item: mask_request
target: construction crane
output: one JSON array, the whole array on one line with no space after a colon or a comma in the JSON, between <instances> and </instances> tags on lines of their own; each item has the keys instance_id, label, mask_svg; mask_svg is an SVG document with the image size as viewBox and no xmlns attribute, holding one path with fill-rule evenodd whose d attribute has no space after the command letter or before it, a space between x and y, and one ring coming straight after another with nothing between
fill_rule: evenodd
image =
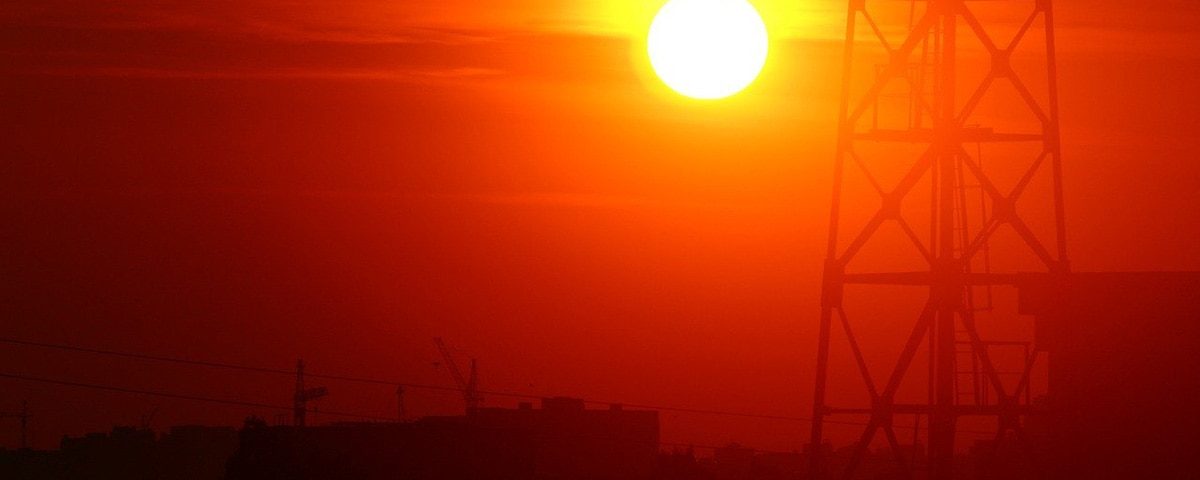
<instances>
[{"instance_id":1,"label":"construction crane","mask_svg":"<svg viewBox=\"0 0 1200 480\"><path fill-rule=\"evenodd\" d=\"M454 360L448 348L440 337L435 337L434 341L442 355L458 387L461 391L463 396L467 415L472 414L479 408L482 402L482 398L478 390L477 362L475 358L470 358L470 369L468 377L464 377Z\"/></svg>"},{"instance_id":2,"label":"construction crane","mask_svg":"<svg viewBox=\"0 0 1200 480\"><path fill-rule=\"evenodd\" d=\"M304 369L305 365L302 359L297 361L296 380L294 395L293 425L297 427L304 427L306 422L307 402L326 396L329 393L325 387L306 388L304 381Z\"/></svg>"}]
</instances>

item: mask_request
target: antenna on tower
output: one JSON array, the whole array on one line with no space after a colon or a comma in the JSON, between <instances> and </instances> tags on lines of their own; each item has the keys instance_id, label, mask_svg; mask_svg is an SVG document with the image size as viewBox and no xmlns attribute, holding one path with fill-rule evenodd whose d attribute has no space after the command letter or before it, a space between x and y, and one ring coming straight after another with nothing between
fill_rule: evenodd
<instances>
[{"instance_id":1,"label":"antenna on tower","mask_svg":"<svg viewBox=\"0 0 1200 480\"><path fill-rule=\"evenodd\" d=\"M297 427L302 427L306 426L306 416L308 408L308 402L325 396L329 393L325 387L306 388L304 374L305 364L303 359L297 360L296 375L296 381L294 394L293 415L293 425Z\"/></svg>"}]
</instances>

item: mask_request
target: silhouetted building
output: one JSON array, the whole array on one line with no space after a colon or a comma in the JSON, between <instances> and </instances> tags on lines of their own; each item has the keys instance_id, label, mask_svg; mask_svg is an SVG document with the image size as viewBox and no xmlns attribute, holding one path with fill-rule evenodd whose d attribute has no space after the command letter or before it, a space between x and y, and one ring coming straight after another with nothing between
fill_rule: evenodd
<instances>
[{"instance_id":1,"label":"silhouetted building","mask_svg":"<svg viewBox=\"0 0 1200 480\"><path fill-rule=\"evenodd\" d=\"M61 478L84 479L213 480L224 479L226 462L237 448L237 431L231 427L177 426L160 436L152 430L132 427L114 427L109 433L90 433L80 437L64 437L57 452L39 452L18 456L19 452L9 456L12 462L0 462L0 473L10 473L14 476L0 475L4 478Z\"/></svg>"},{"instance_id":2,"label":"silhouetted building","mask_svg":"<svg viewBox=\"0 0 1200 480\"><path fill-rule=\"evenodd\" d=\"M421 421L410 423L347 423L299 428L288 426L269 426L261 422L248 421L241 433L241 446L228 464L228 479L328 479L332 478L373 479L396 479L400 478L486 480L530 479L533 475L533 440L528 432L480 427L462 423Z\"/></svg>"},{"instance_id":3,"label":"silhouetted building","mask_svg":"<svg viewBox=\"0 0 1200 480\"><path fill-rule=\"evenodd\" d=\"M683 452L672 452L660 454L657 471L653 477L657 480L793 480L806 477L807 454L796 452L761 452L735 444L714 449L712 457L698 458L690 450Z\"/></svg>"},{"instance_id":4,"label":"silhouetted building","mask_svg":"<svg viewBox=\"0 0 1200 480\"><path fill-rule=\"evenodd\" d=\"M712 461L703 462L697 458L692 450L667 452L659 455L653 478L657 480L714 480L714 474L711 467Z\"/></svg>"},{"instance_id":5,"label":"silhouetted building","mask_svg":"<svg viewBox=\"0 0 1200 480\"><path fill-rule=\"evenodd\" d=\"M752 477L752 471L755 465L756 455L754 450L734 444L714 449L713 460L714 479L719 480L748 479Z\"/></svg>"},{"instance_id":6,"label":"silhouetted building","mask_svg":"<svg viewBox=\"0 0 1200 480\"><path fill-rule=\"evenodd\" d=\"M109 432L64 438L59 451L0 450L0 479L98 479L147 480L287 479L291 480L345 478L366 480L408 478L433 480L650 480L659 466L659 429L656 411L628 411L618 406L602 409L586 409L581 399L549 398L537 409L525 402L518 409L478 408L466 416L426 418L408 423L342 423L320 426L269 426L259 418L249 418L240 432L230 427L179 426L160 436L152 430L118 426Z\"/></svg>"},{"instance_id":7,"label":"silhouetted building","mask_svg":"<svg viewBox=\"0 0 1200 480\"><path fill-rule=\"evenodd\" d=\"M1038 346L1049 353L1046 434L1042 450L1051 478L1195 478L1200 470L1196 455L1200 450L1200 342L1200 273L1103 273L1073 274L1062 288L1035 279L1021 288L1022 310L1037 315Z\"/></svg>"},{"instance_id":8,"label":"silhouetted building","mask_svg":"<svg viewBox=\"0 0 1200 480\"><path fill-rule=\"evenodd\" d=\"M531 433L535 442L535 478L545 479L600 480L616 479L629 480L648 479L652 477L659 452L659 420L657 411L626 410L617 404L605 409L586 409L583 400L561 397L542 399L541 409L535 409L531 403L522 403L517 409L483 408L477 409L470 415L449 420L466 422L480 427L507 429Z\"/></svg>"},{"instance_id":9,"label":"silhouetted building","mask_svg":"<svg viewBox=\"0 0 1200 480\"><path fill-rule=\"evenodd\" d=\"M806 465L806 457L800 453L770 452L760 452L734 444L724 447L715 449L711 464L715 480L774 480L795 479L801 476Z\"/></svg>"},{"instance_id":10,"label":"silhouetted building","mask_svg":"<svg viewBox=\"0 0 1200 480\"><path fill-rule=\"evenodd\" d=\"M527 403L516 409L478 408L466 416L425 418L411 423L347 423L298 429L288 426L268 426L261 422L249 422L241 434L241 446L229 464L229 479L300 478L388 478L457 479L634 480L652 478L658 459L658 419L656 411L627 411L619 407L592 410L584 408L582 400L555 398L544 400L540 410Z\"/></svg>"},{"instance_id":11,"label":"silhouetted building","mask_svg":"<svg viewBox=\"0 0 1200 480\"><path fill-rule=\"evenodd\" d=\"M106 433L89 433L81 437L64 437L60 445L60 452L67 478L84 480L103 479L152 480L158 478L155 469L156 447L157 439L154 430L119 426Z\"/></svg>"},{"instance_id":12,"label":"silhouetted building","mask_svg":"<svg viewBox=\"0 0 1200 480\"><path fill-rule=\"evenodd\" d=\"M59 451L53 451L26 449L9 450L0 448L0 478L8 480L54 480L68 478L62 461L62 457Z\"/></svg>"},{"instance_id":13,"label":"silhouetted building","mask_svg":"<svg viewBox=\"0 0 1200 480\"><path fill-rule=\"evenodd\" d=\"M156 456L158 467L158 478L162 480L217 480L225 477L227 462L238 448L239 436L235 427L189 426L174 426L159 439Z\"/></svg>"}]
</instances>

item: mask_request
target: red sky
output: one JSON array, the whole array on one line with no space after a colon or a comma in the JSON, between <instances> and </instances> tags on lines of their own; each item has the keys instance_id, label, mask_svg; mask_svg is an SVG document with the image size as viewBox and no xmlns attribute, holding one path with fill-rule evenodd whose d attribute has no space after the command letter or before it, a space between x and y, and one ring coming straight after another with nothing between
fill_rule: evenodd
<instances>
[{"instance_id":1,"label":"red sky","mask_svg":"<svg viewBox=\"0 0 1200 480\"><path fill-rule=\"evenodd\" d=\"M818 292L829 199L844 1L768 2L760 5L774 36L767 68L752 88L724 102L683 101L648 78L637 50L648 7L632 2L479 1L233 2L56 2L16 0L0 6L2 192L4 275L1 336L288 368L300 355L317 371L451 384L430 339L437 334L481 361L484 388L800 416L810 409ZM1188 1L1130 2L1056 1L1069 240L1076 270L1200 269L1196 200L1200 178L1195 135L1200 102L1192 87L1200 69L1200 7ZM104 360L7 346L0 349L0 372L286 404L290 380ZM2 381L0 411L31 400L37 446L53 446L59 437L131 422L160 405L156 423L238 423L248 410ZM807 424L664 414L664 440L712 444L732 441L772 449L797 449ZM386 415L392 411L390 391L332 384L322 408ZM450 413L459 407L452 396L413 392L416 413ZM15 428L0 427L0 445L15 444Z\"/></svg>"}]
</instances>

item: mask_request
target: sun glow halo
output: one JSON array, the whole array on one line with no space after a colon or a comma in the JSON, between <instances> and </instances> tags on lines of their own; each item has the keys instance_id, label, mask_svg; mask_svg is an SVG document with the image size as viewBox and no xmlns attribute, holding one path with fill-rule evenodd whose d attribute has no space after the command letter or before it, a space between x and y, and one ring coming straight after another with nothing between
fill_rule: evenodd
<instances>
[{"instance_id":1,"label":"sun glow halo","mask_svg":"<svg viewBox=\"0 0 1200 480\"><path fill-rule=\"evenodd\" d=\"M658 77L671 88L682 95L699 99L717 99L733 95L751 84L762 68L767 57L768 41L766 28L757 10L745 0L670 0L659 10L651 24L647 40L650 63Z\"/></svg>"}]
</instances>

